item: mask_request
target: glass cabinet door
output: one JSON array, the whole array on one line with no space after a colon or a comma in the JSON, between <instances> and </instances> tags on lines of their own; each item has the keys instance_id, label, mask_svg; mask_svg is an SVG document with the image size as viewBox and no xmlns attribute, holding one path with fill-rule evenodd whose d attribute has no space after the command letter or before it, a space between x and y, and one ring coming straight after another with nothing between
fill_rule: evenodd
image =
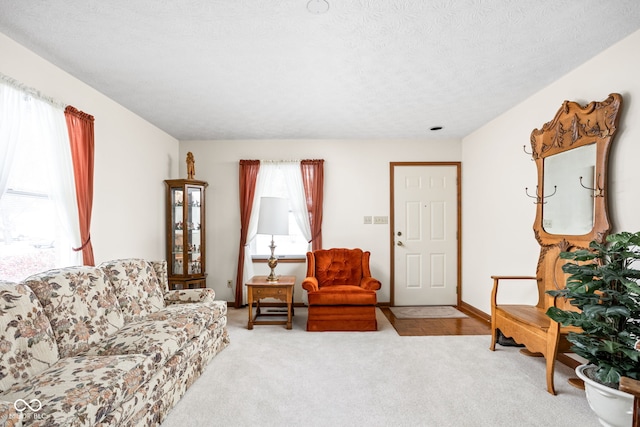
<instances>
[{"instance_id":1,"label":"glass cabinet door","mask_svg":"<svg viewBox=\"0 0 640 427\"><path fill-rule=\"evenodd\" d=\"M170 262L173 261L173 266L172 270L173 274L179 275L184 274L184 261L183 257L184 237L184 224L183 220L184 204L184 193L182 189L173 187L171 189L172 216L171 240L173 248Z\"/></svg>"},{"instance_id":2,"label":"glass cabinet door","mask_svg":"<svg viewBox=\"0 0 640 427\"><path fill-rule=\"evenodd\" d=\"M201 257L202 242L201 229L201 188L197 187L187 187L188 201L188 205L186 209L187 251L187 263L186 267L188 274L202 274Z\"/></svg>"}]
</instances>

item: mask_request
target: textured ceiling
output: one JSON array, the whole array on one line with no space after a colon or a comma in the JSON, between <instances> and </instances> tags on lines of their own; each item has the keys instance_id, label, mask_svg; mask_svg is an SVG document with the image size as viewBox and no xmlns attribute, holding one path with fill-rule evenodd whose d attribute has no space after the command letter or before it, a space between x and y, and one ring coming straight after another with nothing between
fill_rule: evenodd
<instances>
[{"instance_id":1,"label":"textured ceiling","mask_svg":"<svg viewBox=\"0 0 640 427\"><path fill-rule=\"evenodd\" d=\"M546 0L526 1L500 0L328 0L331 6L326 14L311 14L307 9L307 0L64 0L0 0L0 31L141 116L180 140L202 139L373 138L462 138L640 27L640 2L636 0ZM444 126L442 131L430 132L432 126Z\"/></svg>"}]
</instances>

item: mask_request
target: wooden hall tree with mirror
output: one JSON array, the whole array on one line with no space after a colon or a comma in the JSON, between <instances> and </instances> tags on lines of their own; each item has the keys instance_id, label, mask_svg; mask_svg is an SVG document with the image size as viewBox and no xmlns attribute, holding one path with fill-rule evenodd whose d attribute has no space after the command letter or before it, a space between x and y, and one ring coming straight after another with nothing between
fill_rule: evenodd
<instances>
[{"instance_id":1,"label":"wooden hall tree with mirror","mask_svg":"<svg viewBox=\"0 0 640 427\"><path fill-rule=\"evenodd\" d=\"M612 227L608 217L608 156L614 136L617 130L622 102L622 96L614 93L602 102L592 102L584 107L575 102L565 101L552 120L539 129L534 129L531 135L532 157L537 166L538 178L535 194L528 194L535 199L536 215L533 228L536 239L540 245L540 253L535 276L492 276L494 284L491 296L491 314L492 340L490 349L495 350L498 330L526 348L523 353L530 355L541 355L545 357L547 390L556 395L553 379L556 358L562 353L571 353L571 345L565 337L574 327L563 327L546 315L547 308L554 306L567 311L573 307L564 299L550 295L545 292L566 287L566 276L562 269L564 262L559 256L561 252L587 248L592 240L603 242ZM538 291L538 304L532 305L499 303L499 287L516 285L527 280L536 280Z\"/></svg>"}]
</instances>

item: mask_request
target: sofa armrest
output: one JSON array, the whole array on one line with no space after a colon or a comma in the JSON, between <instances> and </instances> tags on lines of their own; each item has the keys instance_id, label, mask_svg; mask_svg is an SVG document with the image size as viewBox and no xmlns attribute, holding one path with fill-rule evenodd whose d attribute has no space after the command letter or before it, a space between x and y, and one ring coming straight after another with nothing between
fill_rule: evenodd
<instances>
[{"instance_id":1,"label":"sofa armrest","mask_svg":"<svg viewBox=\"0 0 640 427\"><path fill-rule=\"evenodd\" d=\"M0 419L4 423L3 426L10 427L21 427L23 424L23 420L24 414L16 409L14 402L9 402L0 400Z\"/></svg>"},{"instance_id":2,"label":"sofa armrest","mask_svg":"<svg viewBox=\"0 0 640 427\"><path fill-rule=\"evenodd\" d=\"M381 282L378 280L372 277L365 277L361 279L360 287L364 289L378 291L381 287Z\"/></svg>"},{"instance_id":3,"label":"sofa armrest","mask_svg":"<svg viewBox=\"0 0 640 427\"><path fill-rule=\"evenodd\" d=\"M308 277L303 280L302 284L302 288L306 290L307 292L311 292L318 291L319 289L318 282L317 278L313 277Z\"/></svg>"},{"instance_id":4,"label":"sofa armrest","mask_svg":"<svg viewBox=\"0 0 640 427\"><path fill-rule=\"evenodd\" d=\"M167 304L196 303L199 302L212 302L215 298L215 291L210 288L198 288L196 289L191 289L173 290L167 291L164 295L164 299Z\"/></svg>"}]
</instances>

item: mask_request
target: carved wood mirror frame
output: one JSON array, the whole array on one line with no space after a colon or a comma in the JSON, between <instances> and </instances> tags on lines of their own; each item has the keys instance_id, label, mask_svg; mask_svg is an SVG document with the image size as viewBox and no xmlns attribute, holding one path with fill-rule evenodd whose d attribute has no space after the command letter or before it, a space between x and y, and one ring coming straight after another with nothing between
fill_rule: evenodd
<instances>
[{"instance_id":1,"label":"carved wood mirror frame","mask_svg":"<svg viewBox=\"0 0 640 427\"><path fill-rule=\"evenodd\" d=\"M575 102L565 101L552 120L544 125L541 130L535 129L531 135L532 156L536 163L538 174L538 188L536 204L536 216L533 228L537 240L541 247L536 274L542 286L538 286L539 298L538 306L546 308L554 304L562 309L572 309L567 301L554 301L553 297L545 293L546 290L565 288L566 276L562 269L562 261L559 256L561 252L579 248L587 248L592 240L602 242L611 229L608 213L608 175L607 167L610 148L617 129L622 99L621 95L613 93L603 102L592 102L584 107ZM545 168L545 159L556 154L562 153L594 143L596 147L595 163L593 172L595 189L593 191L593 225L590 231L582 235L552 234L546 231L543 225Z\"/></svg>"},{"instance_id":2,"label":"carved wood mirror frame","mask_svg":"<svg viewBox=\"0 0 640 427\"><path fill-rule=\"evenodd\" d=\"M575 102L565 101L552 120L544 125L541 130L534 129L531 135L532 156L536 163L538 174L538 198L536 202L536 216L533 228L537 240L542 247L561 244L565 247L588 247L590 241L595 240L602 241L611 229L608 213L607 195L608 179L607 169L609 153L614 136L617 130L622 99L621 95L614 93L602 102L592 102L584 107ZM589 232L581 235L551 234L543 227L544 195L553 189L544 189L545 173L545 158L590 144L596 144L595 173L595 188L593 192L593 226Z\"/></svg>"}]
</instances>

